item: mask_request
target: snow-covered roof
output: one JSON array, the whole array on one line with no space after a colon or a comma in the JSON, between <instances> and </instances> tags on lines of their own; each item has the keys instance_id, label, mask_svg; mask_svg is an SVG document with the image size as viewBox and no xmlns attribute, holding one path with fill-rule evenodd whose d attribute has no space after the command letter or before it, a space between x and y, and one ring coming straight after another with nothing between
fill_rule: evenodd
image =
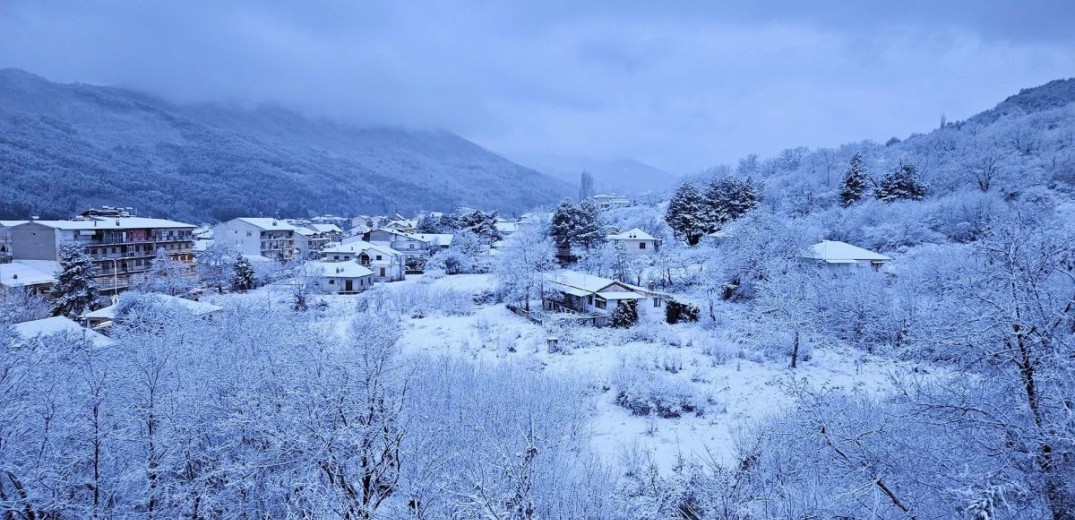
<instances>
[{"instance_id":1,"label":"snow-covered roof","mask_svg":"<svg viewBox=\"0 0 1075 520\"><path fill-rule=\"evenodd\" d=\"M322 233L342 233L342 229L335 224L313 223L306 226L309 228L317 232Z\"/></svg>"},{"instance_id":2,"label":"snow-covered roof","mask_svg":"<svg viewBox=\"0 0 1075 520\"><path fill-rule=\"evenodd\" d=\"M143 297L154 300L155 303L167 305L177 305L181 306L195 315L202 315L219 311L223 308L215 305L162 294L145 294ZM114 320L118 304L114 304L85 314L81 316L86 319L105 320ZM124 297L122 295L119 297L121 302Z\"/></svg>"},{"instance_id":3,"label":"snow-covered roof","mask_svg":"<svg viewBox=\"0 0 1075 520\"><path fill-rule=\"evenodd\" d=\"M23 224L27 223L29 221L21 220L0 220L0 227L12 227Z\"/></svg>"},{"instance_id":4,"label":"snow-covered roof","mask_svg":"<svg viewBox=\"0 0 1075 520\"><path fill-rule=\"evenodd\" d=\"M645 295L631 291L608 291L606 292L599 292L595 294L600 297L606 300L635 300L645 298Z\"/></svg>"},{"instance_id":5,"label":"snow-covered roof","mask_svg":"<svg viewBox=\"0 0 1075 520\"><path fill-rule=\"evenodd\" d=\"M610 240L656 240L653 236L638 228L634 228L624 233L610 235L606 238Z\"/></svg>"},{"instance_id":6,"label":"snow-covered roof","mask_svg":"<svg viewBox=\"0 0 1075 520\"><path fill-rule=\"evenodd\" d=\"M494 224L495 229L496 229L502 233L508 233L508 234L516 232L518 228L518 224L514 222L504 221L499 221Z\"/></svg>"},{"instance_id":7,"label":"snow-covered roof","mask_svg":"<svg viewBox=\"0 0 1075 520\"><path fill-rule=\"evenodd\" d=\"M810 253L807 257L821 260L828 263L853 263L859 261L874 261L881 262L893 260L890 257L877 253L843 242L826 240L810 247Z\"/></svg>"},{"instance_id":8,"label":"snow-covered roof","mask_svg":"<svg viewBox=\"0 0 1075 520\"><path fill-rule=\"evenodd\" d=\"M311 229L300 227L294 227L294 233L302 236L307 237L314 236L320 232Z\"/></svg>"},{"instance_id":9,"label":"snow-covered roof","mask_svg":"<svg viewBox=\"0 0 1075 520\"><path fill-rule=\"evenodd\" d=\"M418 240L432 244L443 246L450 246L454 237L452 234L432 234L414 233L409 236Z\"/></svg>"},{"instance_id":10,"label":"snow-covered roof","mask_svg":"<svg viewBox=\"0 0 1075 520\"><path fill-rule=\"evenodd\" d=\"M238 220L247 223L264 230L280 230L284 231L289 230L295 231L295 227L289 223L279 219L269 218L240 217L235 220Z\"/></svg>"},{"instance_id":11,"label":"snow-covered roof","mask_svg":"<svg viewBox=\"0 0 1075 520\"><path fill-rule=\"evenodd\" d=\"M47 260L14 260L9 263L0 264L0 286L9 287L21 287L45 284L55 283L55 273L59 271L59 262Z\"/></svg>"},{"instance_id":12,"label":"snow-covered roof","mask_svg":"<svg viewBox=\"0 0 1075 520\"><path fill-rule=\"evenodd\" d=\"M95 346L107 346L115 343L111 339L99 333L84 327L65 317L52 317L16 324L14 328L17 334L24 340L30 340L40 337L62 334L78 337L87 340Z\"/></svg>"},{"instance_id":13,"label":"snow-covered roof","mask_svg":"<svg viewBox=\"0 0 1075 520\"><path fill-rule=\"evenodd\" d=\"M360 253L364 251L377 251L390 256L402 256L402 253L390 247L362 241L349 242L351 243L338 244L322 249L322 254L343 253L351 254L354 253Z\"/></svg>"},{"instance_id":14,"label":"snow-covered roof","mask_svg":"<svg viewBox=\"0 0 1075 520\"><path fill-rule=\"evenodd\" d=\"M337 278L359 278L372 275L373 271L355 262L350 261L348 262L309 262L307 265L307 273L312 276L317 276Z\"/></svg>"},{"instance_id":15,"label":"snow-covered roof","mask_svg":"<svg viewBox=\"0 0 1075 520\"><path fill-rule=\"evenodd\" d=\"M173 229L180 228L186 228L195 229L196 225L162 219L138 217L91 217L85 220L37 220L32 222L56 229L69 230L124 229L169 228Z\"/></svg>"}]
</instances>

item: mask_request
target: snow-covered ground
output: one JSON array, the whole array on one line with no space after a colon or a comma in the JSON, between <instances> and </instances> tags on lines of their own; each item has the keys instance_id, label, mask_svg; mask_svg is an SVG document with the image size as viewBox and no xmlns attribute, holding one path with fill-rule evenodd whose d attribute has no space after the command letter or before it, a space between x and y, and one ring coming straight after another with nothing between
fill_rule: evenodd
<instances>
[{"instance_id":1,"label":"snow-covered ground","mask_svg":"<svg viewBox=\"0 0 1075 520\"><path fill-rule=\"evenodd\" d=\"M934 372L932 367L885 358L842 347L817 347L792 371L786 359L768 360L727 348L716 348L706 339L716 334L695 324L656 327L655 339L638 339L620 330L584 328L571 330L572 340L560 339L567 352L549 353L547 349L548 330L509 312L503 304L476 306L470 315L448 316L437 314L404 320L400 345L405 355L460 356L478 363L510 362L525 370L545 371L582 382L591 398L593 448L612 464L625 452L649 452L660 468L668 469L680 458L704 458L733 463L737 432L794 405L794 387L837 388L877 395L890 390L892 374ZM691 388L706 403L703 415L687 414L678 418L638 417L616 403L615 377L626 367L640 367L660 377ZM416 285L475 294L493 288L494 282L489 275L458 275L439 277L409 277L407 281L388 285L389 290L405 290ZM355 311L355 296L317 296L327 304L322 310L310 311L328 329L345 336ZM255 303L288 306L290 296L284 287L266 287L244 294L207 297L212 303Z\"/></svg>"}]
</instances>

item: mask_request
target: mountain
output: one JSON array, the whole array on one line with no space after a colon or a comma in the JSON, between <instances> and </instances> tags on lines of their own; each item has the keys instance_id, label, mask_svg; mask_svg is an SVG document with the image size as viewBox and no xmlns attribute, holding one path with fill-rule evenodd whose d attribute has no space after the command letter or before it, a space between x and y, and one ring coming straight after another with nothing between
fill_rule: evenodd
<instances>
[{"instance_id":1,"label":"mountain","mask_svg":"<svg viewBox=\"0 0 1075 520\"><path fill-rule=\"evenodd\" d=\"M1041 86L1023 89L1017 94L1009 97L993 108L978 114L970 118L970 122L981 124L990 124L1005 116L1017 116L1064 107L1075 102L1075 78L1052 80Z\"/></svg>"},{"instance_id":2,"label":"mountain","mask_svg":"<svg viewBox=\"0 0 1075 520\"><path fill-rule=\"evenodd\" d=\"M554 176L563 181L572 185L577 189L582 171L588 171L593 175L596 192L613 192L634 195L650 192L658 192L671 189L678 181L677 177L673 174L633 159L623 158L605 160L576 156L563 156L541 153L512 155L511 158L517 162Z\"/></svg>"},{"instance_id":3,"label":"mountain","mask_svg":"<svg viewBox=\"0 0 1075 520\"><path fill-rule=\"evenodd\" d=\"M131 206L141 214L198 222L222 220L241 215L305 216L323 213L345 215L415 211L421 209L450 210L463 205L516 213L574 192L574 187L552 177L518 165L452 133L440 130L408 130L384 127L360 127L310 118L279 108L244 109L217 105L178 105L128 90L79 84L59 84L19 70L0 69L0 218L66 217L95 205Z\"/></svg>"}]
</instances>

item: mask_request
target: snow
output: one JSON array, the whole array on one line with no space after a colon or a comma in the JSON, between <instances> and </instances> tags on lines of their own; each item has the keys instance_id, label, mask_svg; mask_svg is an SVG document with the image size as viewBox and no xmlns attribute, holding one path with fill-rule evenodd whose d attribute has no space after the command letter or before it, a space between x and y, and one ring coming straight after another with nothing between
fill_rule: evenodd
<instances>
[{"instance_id":1,"label":"snow","mask_svg":"<svg viewBox=\"0 0 1075 520\"><path fill-rule=\"evenodd\" d=\"M285 231L290 230L294 231L296 227L282 220L271 218L240 217L240 218L235 219L247 223L264 230L280 230Z\"/></svg>"},{"instance_id":2,"label":"snow","mask_svg":"<svg viewBox=\"0 0 1075 520\"><path fill-rule=\"evenodd\" d=\"M0 286L9 287L20 287L55 283L55 273L59 271L59 262L47 260L14 260L9 263L0 264Z\"/></svg>"},{"instance_id":3,"label":"snow","mask_svg":"<svg viewBox=\"0 0 1075 520\"><path fill-rule=\"evenodd\" d=\"M35 220L34 223L57 229L68 230L122 229L173 228L196 228L196 225L161 219L138 217L91 217L91 220Z\"/></svg>"},{"instance_id":4,"label":"snow","mask_svg":"<svg viewBox=\"0 0 1075 520\"><path fill-rule=\"evenodd\" d=\"M638 339L631 333L605 328L546 329L510 312L503 304L477 306L472 314L463 316L429 315L423 318L404 318L400 346L405 356L457 356L478 364L505 363L585 382L590 400L592 447L607 464L617 464L625 452L643 452L652 455L659 468L668 472L680 457L711 457L720 462L734 464L737 433L794 406L796 386L845 390L879 396L891 391L892 374L934 371L933 367L866 354L848 347L817 347L792 371L786 358L769 360L734 345L723 345L713 339L723 333L734 336L734 321L721 326L718 331L704 329L697 324L659 325ZM705 402L705 414L668 419L634 415L616 403L615 376L627 367L640 367L660 378L687 386ZM495 277L485 274L444 276L429 274L408 277L406 281L386 284L388 290L402 290L417 285L476 294L495 287ZM323 326L344 336L355 311L353 296L319 296L328 309L319 315ZM225 295L217 297L286 307L287 295L268 286L243 295ZM547 353L547 339L556 335L565 353Z\"/></svg>"},{"instance_id":5,"label":"snow","mask_svg":"<svg viewBox=\"0 0 1075 520\"><path fill-rule=\"evenodd\" d=\"M607 237L610 240L655 240L655 238L651 235L639 228L635 228L623 233L611 235Z\"/></svg>"},{"instance_id":6,"label":"snow","mask_svg":"<svg viewBox=\"0 0 1075 520\"><path fill-rule=\"evenodd\" d=\"M814 245L810 247L811 254L810 258L822 260L828 263L855 263L858 261L889 261L893 258L877 253L843 242L826 240Z\"/></svg>"},{"instance_id":7,"label":"snow","mask_svg":"<svg viewBox=\"0 0 1075 520\"><path fill-rule=\"evenodd\" d=\"M97 346L107 346L113 344L113 340L99 333L84 327L65 317L52 317L43 319L19 323L14 326L16 333L26 341L61 334L82 338Z\"/></svg>"},{"instance_id":8,"label":"snow","mask_svg":"<svg viewBox=\"0 0 1075 520\"><path fill-rule=\"evenodd\" d=\"M221 307L213 304L162 294L148 294L143 297L155 299L160 304L168 304L179 305L196 315L202 315L220 311ZM114 304L82 315L83 319L93 319L110 320L114 319L118 304ZM120 295L120 301L124 297Z\"/></svg>"}]
</instances>

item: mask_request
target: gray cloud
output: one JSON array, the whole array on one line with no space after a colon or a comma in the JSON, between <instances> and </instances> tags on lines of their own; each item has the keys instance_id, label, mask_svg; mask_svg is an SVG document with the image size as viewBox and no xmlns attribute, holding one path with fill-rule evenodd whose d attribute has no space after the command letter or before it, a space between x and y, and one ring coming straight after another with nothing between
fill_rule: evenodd
<instances>
[{"instance_id":1,"label":"gray cloud","mask_svg":"<svg viewBox=\"0 0 1075 520\"><path fill-rule=\"evenodd\" d=\"M117 85L143 90L179 101L232 101L280 104L313 114L364 123L445 127L505 153L549 152L567 155L630 156L673 171L686 172L755 152L769 155L785 147L833 145L863 138L883 139L933 127L943 112L951 119L968 116L1021 89L1075 72L1075 10L1065 1L1007 3L907 0L900 2L808 2L781 0L722 6L709 2L581 2L552 1L288 2L281 1L75 2L10 0L0 5L0 65L24 68L55 80Z\"/></svg>"}]
</instances>

